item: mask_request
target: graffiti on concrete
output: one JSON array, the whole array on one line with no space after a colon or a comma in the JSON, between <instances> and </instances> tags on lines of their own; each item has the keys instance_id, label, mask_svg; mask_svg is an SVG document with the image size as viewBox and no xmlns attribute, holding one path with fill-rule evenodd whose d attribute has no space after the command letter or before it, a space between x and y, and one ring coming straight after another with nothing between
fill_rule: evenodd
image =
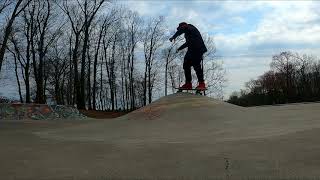
<instances>
[{"instance_id":1,"label":"graffiti on concrete","mask_svg":"<svg viewBox=\"0 0 320 180\"><path fill-rule=\"evenodd\" d=\"M52 110L58 117L59 118L73 118L86 117L78 111L79 110L71 106L57 105L50 105L50 106Z\"/></svg>"},{"instance_id":2,"label":"graffiti on concrete","mask_svg":"<svg viewBox=\"0 0 320 180\"><path fill-rule=\"evenodd\" d=\"M36 104L8 103L0 103L0 119L15 119L13 120L28 119L40 120L47 119L54 119L65 118L63 119L72 118L80 118L80 119L84 117L77 109L71 106L56 105Z\"/></svg>"}]
</instances>

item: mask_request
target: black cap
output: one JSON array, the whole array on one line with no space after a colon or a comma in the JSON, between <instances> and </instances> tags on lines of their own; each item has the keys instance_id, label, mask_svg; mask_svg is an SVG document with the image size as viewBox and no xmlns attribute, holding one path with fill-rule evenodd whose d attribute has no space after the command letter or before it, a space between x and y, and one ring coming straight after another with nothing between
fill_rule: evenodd
<instances>
[{"instance_id":1,"label":"black cap","mask_svg":"<svg viewBox=\"0 0 320 180\"><path fill-rule=\"evenodd\" d=\"M185 22L183 22L179 23L179 26L177 27L177 31L178 30L184 26L189 25Z\"/></svg>"}]
</instances>

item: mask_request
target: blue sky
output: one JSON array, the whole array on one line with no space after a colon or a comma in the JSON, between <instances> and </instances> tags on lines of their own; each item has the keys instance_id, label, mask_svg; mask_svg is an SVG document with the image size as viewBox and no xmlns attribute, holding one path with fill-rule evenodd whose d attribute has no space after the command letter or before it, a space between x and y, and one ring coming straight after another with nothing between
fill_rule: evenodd
<instances>
[{"instance_id":1,"label":"blue sky","mask_svg":"<svg viewBox=\"0 0 320 180\"><path fill-rule=\"evenodd\" d=\"M232 92L244 87L244 83L261 75L268 70L272 55L287 50L295 51L320 56L320 13L318 10L320 7L320 2L316 1L279 1L275 0L265 1L247 1L243 0L233 1L176 0L120 0L121 4L147 18L161 15L166 17L167 22L170 29L174 30L179 22L185 21L198 27L201 32L208 34L214 37L218 54L224 62L224 66L226 69L228 82L225 94L227 97Z\"/></svg>"}]
</instances>

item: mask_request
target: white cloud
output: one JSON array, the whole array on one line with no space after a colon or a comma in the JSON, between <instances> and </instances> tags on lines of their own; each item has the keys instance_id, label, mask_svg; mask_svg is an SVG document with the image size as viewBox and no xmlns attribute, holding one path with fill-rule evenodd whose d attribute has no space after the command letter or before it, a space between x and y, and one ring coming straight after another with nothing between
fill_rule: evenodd
<instances>
[{"instance_id":1,"label":"white cloud","mask_svg":"<svg viewBox=\"0 0 320 180\"><path fill-rule=\"evenodd\" d=\"M145 16L160 15L166 7L167 5L163 3L160 2L162 1L147 1L137 0L139 1L134 0L130 0L128 1L119 1L118 3L122 5L123 5L131 10L135 11L140 15Z\"/></svg>"},{"instance_id":2,"label":"white cloud","mask_svg":"<svg viewBox=\"0 0 320 180\"><path fill-rule=\"evenodd\" d=\"M224 56L223 60L228 73L229 84L226 94L228 94L235 90L242 88L245 82L262 74L269 68L269 64L271 60L271 56L276 53L287 50L297 51L301 53L311 53L315 55L320 55L320 47L317 45L320 40L320 10L320 2L314 1L278 1L189 1L186 3L183 1L162 1L163 6L153 7L152 1L136 1L144 4L136 10L149 16L165 13L170 29L174 30L179 22L183 21L187 21L197 26L202 33L206 33L213 34L219 54ZM246 31L240 32L236 31L240 26L245 27ZM248 18L254 18L257 24L253 24ZM226 34L226 28L235 28L228 32ZM252 16L249 12L255 12ZM242 15L246 13L246 17ZM249 17L257 15L257 17ZM236 32L232 34L229 32Z\"/></svg>"},{"instance_id":3,"label":"white cloud","mask_svg":"<svg viewBox=\"0 0 320 180\"><path fill-rule=\"evenodd\" d=\"M254 9L256 10L262 8L261 3L263 1L232 1L228 0L230 1L225 1L219 2L221 5L221 9L224 13L225 14L235 14L243 12L246 12Z\"/></svg>"},{"instance_id":4,"label":"white cloud","mask_svg":"<svg viewBox=\"0 0 320 180\"><path fill-rule=\"evenodd\" d=\"M229 22L236 24L243 24L247 21L242 17L238 16L237 17L233 17L229 19Z\"/></svg>"},{"instance_id":5,"label":"white cloud","mask_svg":"<svg viewBox=\"0 0 320 180\"><path fill-rule=\"evenodd\" d=\"M245 34L237 34L233 35L220 33L216 35L217 44L223 49L229 52L237 53L247 51L262 50L269 51L273 45L274 50L282 46L293 46L303 48L316 45L320 38L320 17L313 8L315 2L311 2L301 3L303 2L293 3L272 1L264 2L264 3L274 8L263 17L254 31L243 33Z\"/></svg>"}]
</instances>

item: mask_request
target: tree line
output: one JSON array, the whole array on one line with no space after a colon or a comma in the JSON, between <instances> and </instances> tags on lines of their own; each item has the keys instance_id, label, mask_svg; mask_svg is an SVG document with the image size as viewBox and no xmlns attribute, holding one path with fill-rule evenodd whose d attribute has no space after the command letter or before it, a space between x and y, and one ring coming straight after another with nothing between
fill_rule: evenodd
<instances>
[{"instance_id":1,"label":"tree line","mask_svg":"<svg viewBox=\"0 0 320 180\"><path fill-rule=\"evenodd\" d=\"M269 105L276 104L312 101L320 101L320 63L319 58L311 55L295 53L296 52L285 51L287 52L282 52L273 56L270 65L271 70L268 71L255 80L252 80L246 83L246 89L242 90L239 92L234 92L229 98L228 102L239 105L244 106Z\"/></svg>"},{"instance_id":2,"label":"tree line","mask_svg":"<svg viewBox=\"0 0 320 180\"><path fill-rule=\"evenodd\" d=\"M175 52L183 40L179 39L173 44L168 43L168 38L174 33L169 30L164 17L144 18L138 14L114 3L106 0L5 0L0 2L0 22L4 29L0 34L0 73L3 64L12 64L15 72L20 101L27 103L51 103L75 106L80 109L109 110L132 110L152 102L157 92L167 95L169 90L174 93L174 87L178 87L184 78L181 64L184 52ZM204 35L209 50L204 61L205 73L211 94L221 96L223 85L225 81L225 72L221 65L214 61L216 49L212 38Z\"/></svg>"}]
</instances>

